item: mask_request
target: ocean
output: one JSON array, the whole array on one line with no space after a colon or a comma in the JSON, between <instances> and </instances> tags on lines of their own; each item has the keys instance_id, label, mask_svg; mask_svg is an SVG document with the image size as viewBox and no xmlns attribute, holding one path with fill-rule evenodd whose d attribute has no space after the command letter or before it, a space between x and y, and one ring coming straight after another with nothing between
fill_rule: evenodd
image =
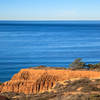
<instances>
[{"instance_id":1,"label":"ocean","mask_svg":"<svg viewBox=\"0 0 100 100\"><path fill-rule=\"evenodd\" d=\"M10 80L12 76L23 68L25 68L37 66L42 65L54 67L68 67L69 64L77 58L82 58L84 62L89 63L99 63L100 61L100 21L0 21L0 81L2 82Z\"/></svg>"}]
</instances>

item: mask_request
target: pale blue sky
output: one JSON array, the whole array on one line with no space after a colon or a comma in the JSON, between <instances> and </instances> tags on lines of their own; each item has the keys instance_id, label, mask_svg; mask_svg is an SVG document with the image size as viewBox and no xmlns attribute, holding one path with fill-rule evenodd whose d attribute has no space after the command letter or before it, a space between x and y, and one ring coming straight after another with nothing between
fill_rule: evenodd
<instances>
[{"instance_id":1,"label":"pale blue sky","mask_svg":"<svg viewBox=\"0 0 100 100\"><path fill-rule=\"evenodd\" d=\"M100 20L100 0L0 0L0 20Z\"/></svg>"}]
</instances>

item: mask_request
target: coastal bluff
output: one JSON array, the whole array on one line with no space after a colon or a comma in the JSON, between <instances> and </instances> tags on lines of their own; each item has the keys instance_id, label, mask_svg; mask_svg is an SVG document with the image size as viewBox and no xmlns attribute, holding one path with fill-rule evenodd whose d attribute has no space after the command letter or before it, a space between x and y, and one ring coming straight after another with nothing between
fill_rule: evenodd
<instances>
[{"instance_id":1,"label":"coastal bluff","mask_svg":"<svg viewBox=\"0 0 100 100\"><path fill-rule=\"evenodd\" d=\"M71 80L83 78L96 79L100 79L100 72L93 71L77 70L71 70L63 68L46 67L34 67L36 68L21 69L18 73L13 76L11 80L8 81L3 83L0 87L0 91L1 93L8 92L22 93L27 94L34 94L41 93L47 91L48 91L54 87L57 83L58 82L62 82L67 80Z\"/></svg>"}]
</instances>

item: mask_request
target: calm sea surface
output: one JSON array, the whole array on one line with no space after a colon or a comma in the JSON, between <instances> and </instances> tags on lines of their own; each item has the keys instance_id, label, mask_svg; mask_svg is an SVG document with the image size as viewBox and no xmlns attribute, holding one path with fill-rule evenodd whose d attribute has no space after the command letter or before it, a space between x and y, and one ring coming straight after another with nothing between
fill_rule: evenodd
<instances>
[{"instance_id":1,"label":"calm sea surface","mask_svg":"<svg viewBox=\"0 0 100 100\"><path fill-rule=\"evenodd\" d=\"M75 59L80 57L81 58L87 63L95 63L100 62L100 21L50 21L52 22L46 21L26 21L28 22L22 21L0 21L0 81L4 82L8 80L16 73L21 69L23 68L32 67L36 66L41 65L60 67L67 67L69 63L70 63Z\"/></svg>"}]
</instances>

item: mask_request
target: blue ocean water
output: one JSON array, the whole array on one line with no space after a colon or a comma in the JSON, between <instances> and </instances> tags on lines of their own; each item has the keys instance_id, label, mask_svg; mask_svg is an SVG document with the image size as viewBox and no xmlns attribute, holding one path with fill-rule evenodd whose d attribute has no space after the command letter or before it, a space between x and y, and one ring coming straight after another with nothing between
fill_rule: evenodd
<instances>
[{"instance_id":1,"label":"blue ocean water","mask_svg":"<svg viewBox=\"0 0 100 100\"><path fill-rule=\"evenodd\" d=\"M100 21L0 21L0 81L4 82L8 80L16 73L21 69L24 68L37 66L42 65L60 67L68 67L68 63L69 65L74 59L79 58L83 58L83 60L87 63L96 63L100 62Z\"/></svg>"}]
</instances>

